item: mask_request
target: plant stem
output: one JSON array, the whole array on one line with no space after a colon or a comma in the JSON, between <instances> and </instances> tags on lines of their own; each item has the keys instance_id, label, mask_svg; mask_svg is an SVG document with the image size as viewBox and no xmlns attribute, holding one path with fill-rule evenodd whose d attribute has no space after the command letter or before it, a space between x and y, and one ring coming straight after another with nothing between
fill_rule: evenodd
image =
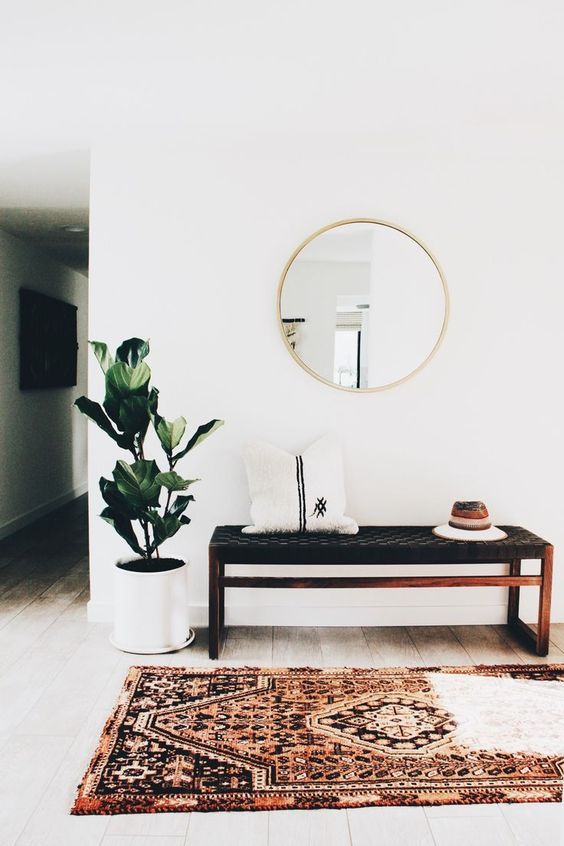
<instances>
[{"instance_id":1,"label":"plant stem","mask_svg":"<svg viewBox=\"0 0 564 846\"><path fill-rule=\"evenodd\" d=\"M153 533L153 543L154 549L157 559L160 558L159 549L158 545L155 538L156 534L156 530L154 525L152 529Z\"/></svg>"},{"instance_id":2,"label":"plant stem","mask_svg":"<svg viewBox=\"0 0 564 846\"><path fill-rule=\"evenodd\" d=\"M152 555L150 547L150 540L147 521L145 520L140 520L143 529L145 541L145 547L147 554L147 558L151 558Z\"/></svg>"}]
</instances>

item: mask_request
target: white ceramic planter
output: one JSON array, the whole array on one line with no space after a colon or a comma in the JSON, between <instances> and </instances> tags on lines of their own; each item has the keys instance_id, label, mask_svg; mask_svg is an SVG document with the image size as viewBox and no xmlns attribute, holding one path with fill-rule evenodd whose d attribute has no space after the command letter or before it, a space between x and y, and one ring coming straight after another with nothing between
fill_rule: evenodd
<instances>
[{"instance_id":1,"label":"white ceramic planter","mask_svg":"<svg viewBox=\"0 0 564 846\"><path fill-rule=\"evenodd\" d=\"M144 654L155 654L179 650L190 643L195 637L189 626L188 591L187 576L188 564L184 561L180 567L162 572L137 572L115 567L115 591L114 630L110 639L112 644L123 651Z\"/></svg>"}]
</instances>

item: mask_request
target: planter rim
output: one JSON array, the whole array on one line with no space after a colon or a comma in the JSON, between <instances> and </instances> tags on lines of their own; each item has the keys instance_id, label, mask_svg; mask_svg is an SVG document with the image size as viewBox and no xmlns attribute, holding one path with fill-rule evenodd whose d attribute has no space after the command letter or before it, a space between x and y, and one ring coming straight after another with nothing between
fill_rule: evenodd
<instances>
[{"instance_id":1,"label":"planter rim","mask_svg":"<svg viewBox=\"0 0 564 846\"><path fill-rule=\"evenodd\" d=\"M171 573L175 573L189 566L189 562L183 559L177 558L171 558L168 560L180 561L182 562L181 566L171 569L154 572L150 572L142 570L130 570L124 569L118 566L121 563L131 563L137 559L123 558L125 559L118 559L114 564L115 569L119 571L122 574L129 576L138 576L140 575L146 578L149 577L161 577L166 576Z\"/></svg>"}]
</instances>

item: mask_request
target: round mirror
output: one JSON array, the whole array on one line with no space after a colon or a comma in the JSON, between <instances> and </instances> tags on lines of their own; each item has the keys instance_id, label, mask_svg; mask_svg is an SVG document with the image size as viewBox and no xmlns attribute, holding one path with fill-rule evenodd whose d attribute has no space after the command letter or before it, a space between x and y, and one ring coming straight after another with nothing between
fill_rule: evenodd
<instances>
[{"instance_id":1,"label":"round mirror","mask_svg":"<svg viewBox=\"0 0 564 846\"><path fill-rule=\"evenodd\" d=\"M414 236L394 225L371 219L356 219L330 224L312 235L294 251L283 272L278 291L278 306L282 332L287 346L300 365L314 376L329 384L351 391L374 391L394 386L415 373L429 361L445 333L448 315L448 293L446 283L438 264L431 254Z\"/></svg>"}]
</instances>

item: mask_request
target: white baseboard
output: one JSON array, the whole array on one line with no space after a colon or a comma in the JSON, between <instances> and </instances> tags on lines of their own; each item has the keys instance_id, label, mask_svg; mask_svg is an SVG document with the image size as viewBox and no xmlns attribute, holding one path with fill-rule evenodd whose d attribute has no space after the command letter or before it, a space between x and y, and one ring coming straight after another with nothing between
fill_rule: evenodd
<instances>
[{"instance_id":1,"label":"white baseboard","mask_svg":"<svg viewBox=\"0 0 564 846\"><path fill-rule=\"evenodd\" d=\"M18 531L59 508L69 502L81 496L87 492L88 488L87 483L73 489L15 518L0 526L0 540Z\"/></svg>"},{"instance_id":2,"label":"white baseboard","mask_svg":"<svg viewBox=\"0 0 564 846\"><path fill-rule=\"evenodd\" d=\"M226 625L267 626L385 626L406 625L419 626L442 625L472 625L506 623L507 605L471 606L366 606L362 607L266 606L226 606ZM93 622L113 622L113 603L92 601L88 602L88 619ZM192 626L205 627L208 622L208 605L190 606L190 621Z\"/></svg>"}]
</instances>

